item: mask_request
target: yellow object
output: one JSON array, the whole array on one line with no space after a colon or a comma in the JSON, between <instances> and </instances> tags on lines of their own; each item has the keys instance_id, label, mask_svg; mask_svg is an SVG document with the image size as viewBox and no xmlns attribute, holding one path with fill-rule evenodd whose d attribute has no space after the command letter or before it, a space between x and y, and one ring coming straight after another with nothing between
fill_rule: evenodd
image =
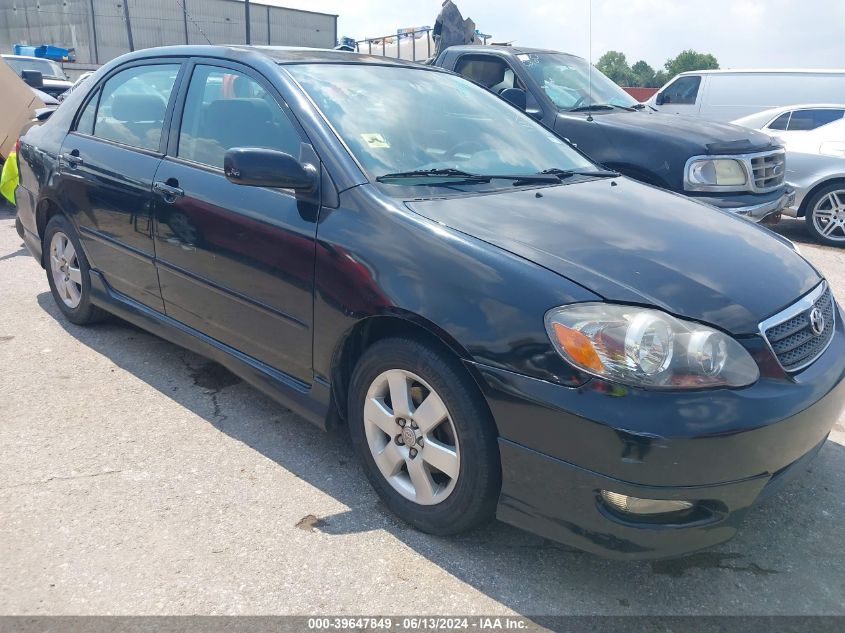
<instances>
[{"instance_id":1,"label":"yellow object","mask_svg":"<svg viewBox=\"0 0 845 633\"><path fill-rule=\"evenodd\" d=\"M19 176L15 151L11 152L4 163L2 171L2 176L0 176L0 194L14 205L15 201L14 193L18 183Z\"/></svg>"},{"instance_id":2,"label":"yellow object","mask_svg":"<svg viewBox=\"0 0 845 633\"><path fill-rule=\"evenodd\" d=\"M583 334L576 330L555 322L553 325L555 334L560 344L566 351L573 361L588 369L599 372L603 371L605 367L598 355L589 339Z\"/></svg>"}]
</instances>

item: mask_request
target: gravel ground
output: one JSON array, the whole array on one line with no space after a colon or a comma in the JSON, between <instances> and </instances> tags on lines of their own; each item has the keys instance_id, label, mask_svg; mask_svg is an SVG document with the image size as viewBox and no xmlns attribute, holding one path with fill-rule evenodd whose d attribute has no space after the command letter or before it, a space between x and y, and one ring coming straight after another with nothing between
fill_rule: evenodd
<instances>
[{"instance_id":1,"label":"gravel ground","mask_svg":"<svg viewBox=\"0 0 845 633\"><path fill-rule=\"evenodd\" d=\"M833 435L805 476L750 513L738 538L720 547L676 561L633 563L607 562L496 523L461 538L436 538L416 532L389 515L366 482L343 433L326 435L214 364L117 320L86 329L64 322L50 296L45 274L23 248L9 211L0 211L0 562L0 614L616 614L845 614L845 550L842 546L845 505L845 420L840 418ZM787 220L778 231L801 243L802 252L826 274L838 296L845 299L845 251L809 244L801 222Z\"/></svg>"}]
</instances>

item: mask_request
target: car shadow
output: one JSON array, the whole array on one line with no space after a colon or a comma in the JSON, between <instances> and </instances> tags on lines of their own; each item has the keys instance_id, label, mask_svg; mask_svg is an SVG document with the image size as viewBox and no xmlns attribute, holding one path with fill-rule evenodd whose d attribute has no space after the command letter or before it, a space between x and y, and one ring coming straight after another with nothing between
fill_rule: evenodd
<instances>
[{"instance_id":1,"label":"car shadow","mask_svg":"<svg viewBox=\"0 0 845 633\"><path fill-rule=\"evenodd\" d=\"M845 553L839 541L845 513L840 491L845 473L845 447L829 441L808 469L808 473L765 504L751 511L739 536L727 544L680 559L648 562L622 562L605 560L535 536L498 522L458 537L443 538L422 534L395 518L378 499L350 451L348 433L342 430L326 433L274 403L222 367L115 318L88 328L71 325L61 315L48 292L38 294L38 303L69 335L232 437L343 504L350 510L321 517L303 506L296 527L329 535L346 535L382 529L448 573L510 609L543 623L543 616L568 613L617 615L632 614L794 614L842 613L839 570L845 568ZM125 353L141 344L148 354Z\"/></svg>"}]
</instances>

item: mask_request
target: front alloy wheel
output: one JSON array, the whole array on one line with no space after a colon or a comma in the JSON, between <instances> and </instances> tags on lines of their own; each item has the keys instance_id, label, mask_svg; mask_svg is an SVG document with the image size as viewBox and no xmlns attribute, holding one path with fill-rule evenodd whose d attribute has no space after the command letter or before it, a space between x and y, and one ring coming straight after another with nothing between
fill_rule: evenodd
<instances>
[{"instance_id":1,"label":"front alloy wheel","mask_svg":"<svg viewBox=\"0 0 845 633\"><path fill-rule=\"evenodd\" d=\"M431 505L441 502L452 493L460 472L460 451L454 425L441 397L417 375L401 369L393 369L382 373L371 384L364 406L364 425L368 446L376 464L388 483L402 496L421 505Z\"/></svg>"},{"instance_id":2,"label":"front alloy wheel","mask_svg":"<svg viewBox=\"0 0 845 633\"><path fill-rule=\"evenodd\" d=\"M813 196L813 199L809 201L806 214L806 220L809 231L818 241L830 245L840 246L845 245L845 186L840 184L826 187Z\"/></svg>"},{"instance_id":3,"label":"front alloy wheel","mask_svg":"<svg viewBox=\"0 0 845 633\"><path fill-rule=\"evenodd\" d=\"M387 338L377 342L367 349L356 364L350 383L347 408L350 435L368 478L386 505L399 517L422 531L440 535L454 534L472 529L493 517L501 486L501 472L496 429L487 406L477 386L459 360L446 349L410 338Z\"/></svg>"}]
</instances>

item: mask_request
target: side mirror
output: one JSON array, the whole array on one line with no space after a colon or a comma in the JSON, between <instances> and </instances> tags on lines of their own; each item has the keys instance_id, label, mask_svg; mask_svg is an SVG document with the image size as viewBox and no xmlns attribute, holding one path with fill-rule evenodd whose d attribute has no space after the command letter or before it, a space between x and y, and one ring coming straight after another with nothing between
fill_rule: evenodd
<instances>
[{"instance_id":1,"label":"side mirror","mask_svg":"<svg viewBox=\"0 0 845 633\"><path fill-rule=\"evenodd\" d=\"M227 179L232 183L241 185L291 189L301 191L312 191L316 186L318 171L311 165L304 165L291 155L275 150L259 148L231 148L224 154L224 172Z\"/></svg>"},{"instance_id":2,"label":"side mirror","mask_svg":"<svg viewBox=\"0 0 845 633\"><path fill-rule=\"evenodd\" d=\"M40 90L44 85L43 80L43 76L40 71L28 70L21 70L21 79L29 86Z\"/></svg>"},{"instance_id":3,"label":"side mirror","mask_svg":"<svg viewBox=\"0 0 845 633\"><path fill-rule=\"evenodd\" d=\"M671 103L671 98L667 97L663 92L657 92L655 99L655 105L661 106L667 103Z\"/></svg>"},{"instance_id":4,"label":"side mirror","mask_svg":"<svg viewBox=\"0 0 845 633\"><path fill-rule=\"evenodd\" d=\"M527 109L527 95L524 90L516 88L507 88L501 91L499 96L506 101L507 101L516 107L524 111Z\"/></svg>"}]
</instances>

